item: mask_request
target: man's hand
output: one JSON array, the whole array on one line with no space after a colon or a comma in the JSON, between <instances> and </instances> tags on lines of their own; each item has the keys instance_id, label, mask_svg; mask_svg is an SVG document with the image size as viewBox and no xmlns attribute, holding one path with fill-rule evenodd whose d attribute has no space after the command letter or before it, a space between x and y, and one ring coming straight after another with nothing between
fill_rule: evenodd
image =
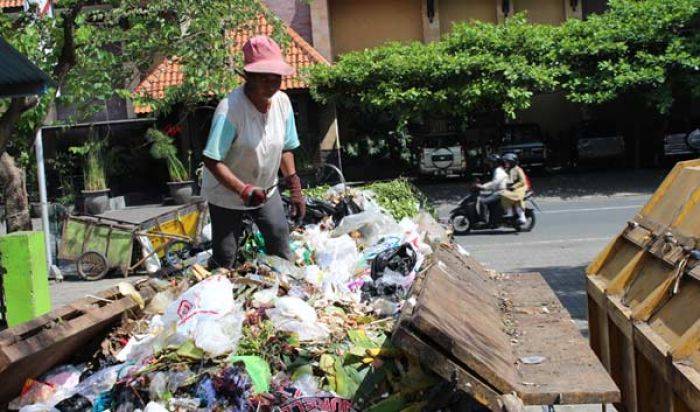
<instances>
[{"instance_id":1,"label":"man's hand","mask_svg":"<svg viewBox=\"0 0 700 412\"><path fill-rule=\"evenodd\" d=\"M256 207L262 205L267 199L267 195L264 189L253 185L247 184L243 189L240 194L245 206L250 207Z\"/></svg>"},{"instance_id":2,"label":"man's hand","mask_svg":"<svg viewBox=\"0 0 700 412\"><path fill-rule=\"evenodd\" d=\"M294 207L294 212L293 217L297 219L297 221L301 221L304 217L306 213L306 207L305 200L303 196L301 186L301 182L299 176L295 173L290 175L285 178L286 184L290 191L290 196L291 202Z\"/></svg>"}]
</instances>

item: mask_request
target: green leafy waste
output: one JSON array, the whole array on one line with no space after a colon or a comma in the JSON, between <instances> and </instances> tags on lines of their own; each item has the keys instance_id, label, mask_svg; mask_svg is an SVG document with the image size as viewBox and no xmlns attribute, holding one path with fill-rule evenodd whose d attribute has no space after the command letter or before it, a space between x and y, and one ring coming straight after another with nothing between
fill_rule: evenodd
<instances>
[{"instance_id":1,"label":"green leafy waste","mask_svg":"<svg viewBox=\"0 0 700 412\"><path fill-rule=\"evenodd\" d=\"M368 190L374 194L373 198L381 208L385 210L397 220L407 217L411 218L417 215L421 209L435 215L435 211L425 195L416 187L405 178L400 178L395 180L387 181L375 182L357 187L350 188L350 190ZM303 190L306 197L325 199L330 186L325 185Z\"/></svg>"}]
</instances>

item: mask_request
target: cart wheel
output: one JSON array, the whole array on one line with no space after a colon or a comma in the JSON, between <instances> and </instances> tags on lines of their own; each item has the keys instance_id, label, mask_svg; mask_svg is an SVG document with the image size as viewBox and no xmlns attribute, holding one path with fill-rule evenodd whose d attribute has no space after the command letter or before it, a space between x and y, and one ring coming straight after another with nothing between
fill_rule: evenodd
<instances>
[{"instance_id":1,"label":"cart wheel","mask_svg":"<svg viewBox=\"0 0 700 412\"><path fill-rule=\"evenodd\" d=\"M86 280L90 280L92 281L102 279L107 273L109 268L108 267L106 259L104 255L95 251L89 251L82 254L78 259L76 263L78 274Z\"/></svg>"},{"instance_id":2,"label":"cart wheel","mask_svg":"<svg viewBox=\"0 0 700 412\"><path fill-rule=\"evenodd\" d=\"M164 261L166 265L170 267L177 268L181 267L182 263L186 260L192 257L192 244L186 241L182 240L175 240L168 245L164 257Z\"/></svg>"}]
</instances>

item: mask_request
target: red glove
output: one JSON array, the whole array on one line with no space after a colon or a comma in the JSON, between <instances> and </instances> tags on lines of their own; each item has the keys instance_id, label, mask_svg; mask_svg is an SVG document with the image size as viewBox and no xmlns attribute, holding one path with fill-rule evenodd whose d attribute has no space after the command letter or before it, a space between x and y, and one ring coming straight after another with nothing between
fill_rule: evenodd
<instances>
[{"instance_id":1,"label":"red glove","mask_svg":"<svg viewBox=\"0 0 700 412\"><path fill-rule=\"evenodd\" d=\"M291 202L294 207L294 217L298 220L302 220L306 213L306 207L305 200L302 193L301 184L301 180L297 174L292 174L285 178L287 187L289 188Z\"/></svg>"},{"instance_id":2,"label":"red glove","mask_svg":"<svg viewBox=\"0 0 700 412\"><path fill-rule=\"evenodd\" d=\"M248 184L247 184L241 192L240 195L243 201L245 206L250 207L256 207L261 205L267 200L267 196L266 192L262 188Z\"/></svg>"}]
</instances>

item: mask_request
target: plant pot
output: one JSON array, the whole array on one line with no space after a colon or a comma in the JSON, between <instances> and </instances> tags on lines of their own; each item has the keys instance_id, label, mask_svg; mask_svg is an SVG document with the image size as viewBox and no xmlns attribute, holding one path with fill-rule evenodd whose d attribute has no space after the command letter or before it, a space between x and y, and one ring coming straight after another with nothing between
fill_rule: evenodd
<instances>
[{"instance_id":1,"label":"plant pot","mask_svg":"<svg viewBox=\"0 0 700 412\"><path fill-rule=\"evenodd\" d=\"M97 215L103 213L109 209L109 193L110 189L104 189L102 190L93 191L89 191L83 190L82 192L84 199L84 204L85 210L88 214L93 215Z\"/></svg>"},{"instance_id":2,"label":"plant pot","mask_svg":"<svg viewBox=\"0 0 700 412\"><path fill-rule=\"evenodd\" d=\"M168 182L167 184L169 188L171 196L175 204L186 204L190 202L193 195L193 191L194 181L185 181L183 182Z\"/></svg>"}]
</instances>

